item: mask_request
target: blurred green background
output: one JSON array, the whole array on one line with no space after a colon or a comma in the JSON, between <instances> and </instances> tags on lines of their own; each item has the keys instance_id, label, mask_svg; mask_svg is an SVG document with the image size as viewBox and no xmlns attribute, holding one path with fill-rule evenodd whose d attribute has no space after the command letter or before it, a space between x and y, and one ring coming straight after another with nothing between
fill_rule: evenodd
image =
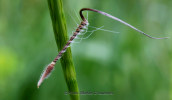
<instances>
[{"instance_id":1,"label":"blurred green background","mask_svg":"<svg viewBox=\"0 0 172 100\"><path fill-rule=\"evenodd\" d=\"M79 87L79 91L92 92L96 91L101 92L113 92L113 95L80 95L80 100L170 100L170 95L172 96L171 80L170 75L170 67L172 67L172 49L171 45L172 31L172 10L172 1L170 0L93 0L64 0L63 2L69 37L77 26L75 22L68 13L69 11L79 25L79 21L74 11L78 13L81 8L85 7L97 9L106 12L119 18L127 22L146 33L155 37L171 37L170 39L158 40L151 39L124 25L118 22L100 14L92 12L88 12L88 18L90 26L99 27L104 26L104 29L118 32L120 33L112 33L99 30L93 33L88 39L84 40L80 43L73 43L71 48ZM13 1L7 0L1 0L0 3L0 100L70 100L69 95L65 95L64 92L67 91L67 86L65 82L61 66L59 61L57 62L56 67L49 78L43 82L39 89L37 89L37 82L44 67L52 61L58 53L54 37L47 1L35 0L17 0ZM90 32L94 28L89 28ZM75 42L80 41L76 39Z\"/></svg>"}]
</instances>

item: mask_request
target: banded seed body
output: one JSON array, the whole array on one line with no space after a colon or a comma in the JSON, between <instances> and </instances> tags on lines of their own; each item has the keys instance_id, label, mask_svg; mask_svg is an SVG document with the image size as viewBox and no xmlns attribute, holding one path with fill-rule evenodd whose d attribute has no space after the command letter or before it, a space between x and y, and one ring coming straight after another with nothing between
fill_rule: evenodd
<instances>
[{"instance_id":1,"label":"banded seed body","mask_svg":"<svg viewBox=\"0 0 172 100\"><path fill-rule=\"evenodd\" d=\"M88 21L85 19L85 21L84 19L73 34L73 36L71 36L69 40L63 48L59 53L55 59L48 65L41 75L41 76L38 82L37 87L38 89L39 87L45 78L47 78L47 77L51 72L54 68L55 65L58 59L59 60L60 59L62 55L67 49L72 42L81 31L89 25Z\"/></svg>"}]
</instances>

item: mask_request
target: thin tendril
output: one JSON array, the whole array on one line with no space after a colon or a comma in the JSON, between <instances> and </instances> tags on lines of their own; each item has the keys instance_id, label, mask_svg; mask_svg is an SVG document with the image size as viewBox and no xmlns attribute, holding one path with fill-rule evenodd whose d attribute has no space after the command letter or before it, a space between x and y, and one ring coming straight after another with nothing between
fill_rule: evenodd
<instances>
[{"instance_id":1,"label":"thin tendril","mask_svg":"<svg viewBox=\"0 0 172 100\"><path fill-rule=\"evenodd\" d=\"M109 14L95 9L86 8L82 8L80 11L80 18L81 16L82 20L86 20L82 13L82 11L86 11L84 10L96 12L104 15L111 18L124 24L135 30L148 37L154 39L166 39L170 37L156 38L151 36L143 32L131 25L125 22L120 19Z\"/></svg>"}]
</instances>

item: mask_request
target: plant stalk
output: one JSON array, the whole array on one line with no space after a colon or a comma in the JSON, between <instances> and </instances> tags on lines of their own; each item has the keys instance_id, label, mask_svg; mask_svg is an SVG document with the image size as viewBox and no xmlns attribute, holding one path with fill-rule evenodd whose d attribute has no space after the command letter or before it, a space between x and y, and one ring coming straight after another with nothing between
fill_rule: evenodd
<instances>
[{"instance_id":1,"label":"plant stalk","mask_svg":"<svg viewBox=\"0 0 172 100\"><path fill-rule=\"evenodd\" d=\"M62 50L63 47L63 45L64 47L68 40L67 29L64 13L63 9L62 0L47 0L48 2L49 9L52 22L53 29L56 42L58 48L58 52ZM71 48L69 46L66 51L60 60L64 75L66 83L67 83L68 91L72 93L78 93L76 96L76 94L74 95L70 94L70 99L73 100L79 100L79 92L78 85L77 83L75 70L73 61L71 52Z\"/></svg>"}]
</instances>

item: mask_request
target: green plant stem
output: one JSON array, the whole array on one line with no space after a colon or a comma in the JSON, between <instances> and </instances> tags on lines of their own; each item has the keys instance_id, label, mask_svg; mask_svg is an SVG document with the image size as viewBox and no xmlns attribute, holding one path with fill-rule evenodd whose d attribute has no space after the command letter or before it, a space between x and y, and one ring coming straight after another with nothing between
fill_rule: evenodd
<instances>
[{"instance_id":1,"label":"green plant stem","mask_svg":"<svg viewBox=\"0 0 172 100\"><path fill-rule=\"evenodd\" d=\"M52 21L52 22L54 33L55 38L58 49L58 51L62 50L63 46L67 43L68 39L66 23L64 14L63 9L62 0L47 0L48 2L49 9ZM78 85L77 83L75 70L73 61L71 52L71 48L69 47L64 54L60 60L64 75L68 88L69 91L72 92L77 92L78 94L78 95L74 95L70 94L70 96L71 100L79 100L79 93Z\"/></svg>"}]
</instances>

